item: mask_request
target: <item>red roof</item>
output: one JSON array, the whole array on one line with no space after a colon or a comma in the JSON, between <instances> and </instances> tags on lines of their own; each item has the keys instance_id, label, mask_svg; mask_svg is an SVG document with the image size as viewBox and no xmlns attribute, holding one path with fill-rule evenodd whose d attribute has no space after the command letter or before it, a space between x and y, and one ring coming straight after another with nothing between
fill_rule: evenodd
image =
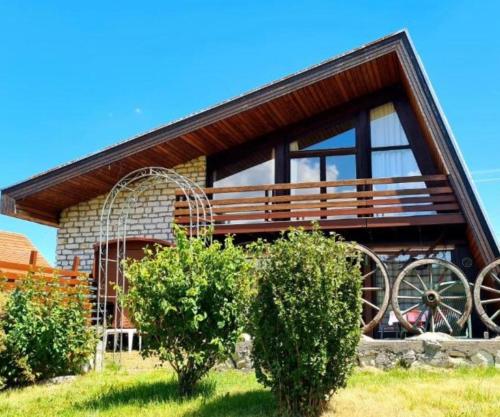
<instances>
[{"instance_id":1,"label":"red roof","mask_svg":"<svg viewBox=\"0 0 500 417\"><path fill-rule=\"evenodd\" d=\"M24 264L29 264L31 251L38 251L38 250L30 240L25 236L21 234L10 232L0 231L0 261L10 262ZM50 267L50 265L44 257L43 257L39 251L37 259L36 265L43 267Z\"/></svg>"}]
</instances>

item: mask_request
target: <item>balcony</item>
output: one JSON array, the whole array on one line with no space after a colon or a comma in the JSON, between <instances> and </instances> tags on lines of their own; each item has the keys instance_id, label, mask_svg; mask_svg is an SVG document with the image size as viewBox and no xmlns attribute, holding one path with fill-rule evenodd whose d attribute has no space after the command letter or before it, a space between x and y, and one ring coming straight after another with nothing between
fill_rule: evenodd
<instances>
[{"instance_id":1,"label":"balcony","mask_svg":"<svg viewBox=\"0 0 500 417\"><path fill-rule=\"evenodd\" d=\"M294 183L288 183L203 189L211 201L215 234L233 234L279 232L291 226L310 228L313 220L323 229L332 230L351 228L370 228L457 224L465 222L458 203L446 175L431 175L406 177ZM177 190L174 217L178 225L189 225L189 210L182 191Z\"/></svg>"}]
</instances>

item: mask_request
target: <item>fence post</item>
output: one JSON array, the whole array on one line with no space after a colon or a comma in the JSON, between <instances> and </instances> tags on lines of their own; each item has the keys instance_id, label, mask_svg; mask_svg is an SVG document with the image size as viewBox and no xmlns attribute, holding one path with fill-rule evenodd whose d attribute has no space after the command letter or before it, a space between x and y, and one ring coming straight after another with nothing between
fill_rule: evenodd
<instances>
[{"instance_id":1,"label":"fence post","mask_svg":"<svg viewBox=\"0 0 500 417\"><path fill-rule=\"evenodd\" d=\"M77 255L76 257L75 255L72 266L72 271L77 272L78 272L79 267L80 259Z\"/></svg>"},{"instance_id":2,"label":"fence post","mask_svg":"<svg viewBox=\"0 0 500 417\"><path fill-rule=\"evenodd\" d=\"M29 262L30 266L35 267L36 265L38 254L39 253L35 250L32 250L30 253L30 257Z\"/></svg>"}]
</instances>

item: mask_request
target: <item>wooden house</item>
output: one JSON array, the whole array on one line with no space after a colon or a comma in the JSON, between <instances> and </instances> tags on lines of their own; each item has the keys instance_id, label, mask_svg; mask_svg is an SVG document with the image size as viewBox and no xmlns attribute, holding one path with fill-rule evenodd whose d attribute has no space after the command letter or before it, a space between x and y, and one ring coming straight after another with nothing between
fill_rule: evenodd
<instances>
[{"instance_id":1,"label":"wooden house","mask_svg":"<svg viewBox=\"0 0 500 417\"><path fill-rule=\"evenodd\" d=\"M326 61L205 110L4 189L1 210L3 214L53 226L59 228L57 253L58 267L68 267L74 255L80 256L82 268L91 271L94 260L94 245L99 238L99 214L106 195L125 174L144 167L168 167L190 178L204 188L212 203L216 235L235 234L238 241L245 242L263 236L271 239L290 226L310 227L313 219L324 231L334 231L369 248L385 262L391 281L410 260L433 257L453 262L472 283L480 269L499 255L499 250L453 135L407 32L401 31ZM188 209L175 185L167 184L146 192L130 214L129 235L137 238L171 240L171 222L185 224L188 220ZM485 329L474 315L471 326L477 335ZM373 328L369 330L375 335L384 330ZM387 313L381 324L390 319Z\"/></svg>"}]
</instances>

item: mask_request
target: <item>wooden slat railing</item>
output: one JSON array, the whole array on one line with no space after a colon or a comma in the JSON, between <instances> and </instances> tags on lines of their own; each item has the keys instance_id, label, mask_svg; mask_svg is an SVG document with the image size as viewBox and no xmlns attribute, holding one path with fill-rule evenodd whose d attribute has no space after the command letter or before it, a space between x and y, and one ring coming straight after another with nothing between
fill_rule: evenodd
<instances>
[{"instance_id":1,"label":"wooden slat railing","mask_svg":"<svg viewBox=\"0 0 500 417\"><path fill-rule=\"evenodd\" d=\"M5 261L0 261L0 289L4 290L11 291L19 287L29 278L44 283L47 287L52 286L57 286L57 290L69 295L79 292L82 293L86 299L84 305L90 312L93 306L91 300L93 296L94 289L89 278L79 270L79 258L75 257L73 262L72 269L67 270L36 265L37 255L37 251L32 251L30 257L30 264L24 264Z\"/></svg>"},{"instance_id":2,"label":"wooden slat railing","mask_svg":"<svg viewBox=\"0 0 500 417\"><path fill-rule=\"evenodd\" d=\"M283 230L292 225L307 225L313 220L326 227L379 227L397 225L422 224L459 223L464 221L457 201L446 175L423 176L298 183L273 184L237 187L207 188L203 190L211 200L215 233L229 233ZM188 225L190 221L189 207L182 191L177 190L174 216L177 224Z\"/></svg>"}]
</instances>

